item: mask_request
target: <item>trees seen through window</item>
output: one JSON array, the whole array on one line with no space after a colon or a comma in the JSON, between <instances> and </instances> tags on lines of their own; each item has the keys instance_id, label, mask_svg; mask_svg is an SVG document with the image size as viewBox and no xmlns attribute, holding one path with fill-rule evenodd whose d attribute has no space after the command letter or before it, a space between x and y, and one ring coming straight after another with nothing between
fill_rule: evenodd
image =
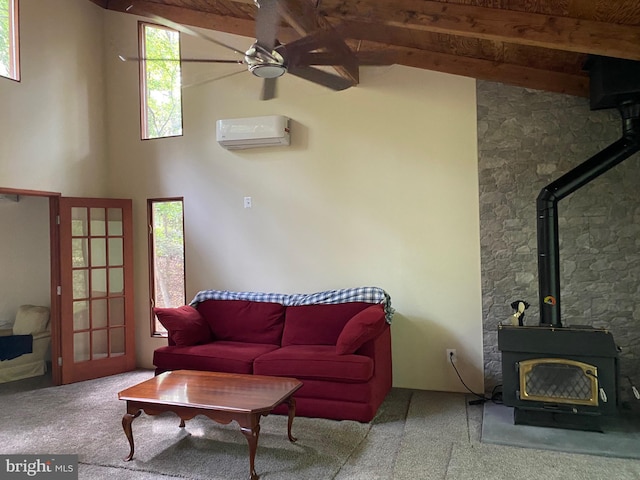
<instances>
[{"instance_id":1,"label":"trees seen through window","mask_svg":"<svg viewBox=\"0 0 640 480\"><path fill-rule=\"evenodd\" d=\"M19 41L18 4L18 0L0 0L0 76L19 81L20 77L18 45Z\"/></svg>"},{"instance_id":2,"label":"trees seen through window","mask_svg":"<svg viewBox=\"0 0 640 480\"><path fill-rule=\"evenodd\" d=\"M182 109L181 86L180 37L179 32L163 26L140 22L139 47L140 51L141 85L142 117L141 121L142 129L142 139L148 139L182 135Z\"/></svg>"}]
</instances>

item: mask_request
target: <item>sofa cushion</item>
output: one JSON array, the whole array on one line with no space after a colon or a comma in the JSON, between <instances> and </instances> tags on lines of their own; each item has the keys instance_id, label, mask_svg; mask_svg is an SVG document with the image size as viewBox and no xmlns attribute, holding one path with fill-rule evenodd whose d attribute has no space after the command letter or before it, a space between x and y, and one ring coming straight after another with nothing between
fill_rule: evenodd
<instances>
[{"instance_id":1,"label":"sofa cushion","mask_svg":"<svg viewBox=\"0 0 640 480\"><path fill-rule=\"evenodd\" d=\"M201 344L210 342L212 338L209 326L196 309L188 305L175 308L154 308L153 310L159 321L167 330L170 338L175 345L180 346L188 346Z\"/></svg>"},{"instance_id":2,"label":"sofa cushion","mask_svg":"<svg viewBox=\"0 0 640 480\"><path fill-rule=\"evenodd\" d=\"M385 317L384 310L382 305L372 305L353 316L344 327L337 340L336 345L336 352L340 355L355 353L364 343L371 340L381 333L385 326Z\"/></svg>"},{"instance_id":3,"label":"sofa cushion","mask_svg":"<svg viewBox=\"0 0 640 480\"><path fill-rule=\"evenodd\" d=\"M284 306L278 303L245 301L241 300L208 300L198 304L197 308L208 324L216 340L257 343L258 344L280 344L284 323Z\"/></svg>"},{"instance_id":4,"label":"sofa cushion","mask_svg":"<svg viewBox=\"0 0 640 480\"><path fill-rule=\"evenodd\" d=\"M358 302L349 302L338 304L320 304L296 306L289 306L286 310L284 331L282 337L282 346L297 345L328 345L335 346L337 340L347 321L357 313L370 306L370 303Z\"/></svg>"},{"instance_id":5,"label":"sofa cushion","mask_svg":"<svg viewBox=\"0 0 640 480\"><path fill-rule=\"evenodd\" d=\"M297 391L295 395L295 399L306 398L310 398L332 400L351 402L361 402L365 403L370 401L374 390L372 381L353 383L349 383L334 381L309 379L304 379L302 388Z\"/></svg>"},{"instance_id":6,"label":"sofa cushion","mask_svg":"<svg viewBox=\"0 0 640 480\"><path fill-rule=\"evenodd\" d=\"M308 379L315 379L354 383L367 381L372 377L374 369L373 360L369 357L358 355L337 355L334 345L293 345L278 349L260 356L254 362L254 374L293 377L301 380Z\"/></svg>"},{"instance_id":7,"label":"sofa cushion","mask_svg":"<svg viewBox=\"0 0 640 480\"><path fill-rule=\"evenodd\" d=\"M167 346L158 348L154 351L153 362L156 367L163 370L177 370L181 369L249 374L253 373L253 363L257 357L277 349L278 345L270 345L224 341L217 341L206 344L194 346Z\"/></svg>"}]
</instances>

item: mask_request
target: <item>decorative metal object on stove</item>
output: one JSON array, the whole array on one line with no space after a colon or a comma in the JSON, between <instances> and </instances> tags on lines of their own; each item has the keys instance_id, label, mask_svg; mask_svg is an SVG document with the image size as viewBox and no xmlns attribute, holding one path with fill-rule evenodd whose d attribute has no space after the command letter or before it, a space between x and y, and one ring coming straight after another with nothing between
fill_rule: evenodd
<instances>
[{"instance_id":1,"label":"decorative metal object on stove","mask_svg":"<svg viewBox=\"0 0 640 480\"><path fill-rule=\"evenodd\" d=\"M511 324L514 326L523 326L524 322L525 310L529 308L530 304L527 302L522 300L518 300L511 303L511 307L515 312L511 318Z\"/></svg>"}]
</instances>

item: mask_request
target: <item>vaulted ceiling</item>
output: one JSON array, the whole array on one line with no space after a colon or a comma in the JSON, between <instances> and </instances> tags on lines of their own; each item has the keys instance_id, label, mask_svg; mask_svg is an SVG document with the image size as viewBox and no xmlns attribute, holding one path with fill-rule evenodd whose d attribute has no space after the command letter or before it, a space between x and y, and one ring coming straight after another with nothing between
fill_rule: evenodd
<instances>
[{"instance_id":1,"label":"vaulted ceiling","mask_svg":"<svg viewBox=\"0 0 640 480\"><path fill-rule=\"evenodd\" d=\"M581 96L589 96L589 77L583 66L588 54L640 60L640 1L636 0L278 0L283 12L278 38L284 44L318 30L335 28L363 64L374 62L403 65L542 90ZM255 38L256 7L253 0L90 0L106 9L124 12L133 4L130 13L150 13L182 24ZM342 76L349 75L344 69L337 69Z\"/></svg>"}]
</instances>

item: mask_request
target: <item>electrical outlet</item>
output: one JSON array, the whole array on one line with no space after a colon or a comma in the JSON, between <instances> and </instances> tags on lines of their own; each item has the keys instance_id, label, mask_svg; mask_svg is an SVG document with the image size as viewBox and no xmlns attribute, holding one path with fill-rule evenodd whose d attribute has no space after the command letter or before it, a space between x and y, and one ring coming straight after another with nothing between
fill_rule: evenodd
<instances>
[{"instance_id":1,"label":"electrical outlet","mask_svg":"<svg viewBox=\"0 0 640 480\"><path fill-rule=\"evenodd\" d=\"M457 363L458 360L457 353L456 349L446 349L446 356L447 362L456 363Z\"/></svg>"}]
</instances>

